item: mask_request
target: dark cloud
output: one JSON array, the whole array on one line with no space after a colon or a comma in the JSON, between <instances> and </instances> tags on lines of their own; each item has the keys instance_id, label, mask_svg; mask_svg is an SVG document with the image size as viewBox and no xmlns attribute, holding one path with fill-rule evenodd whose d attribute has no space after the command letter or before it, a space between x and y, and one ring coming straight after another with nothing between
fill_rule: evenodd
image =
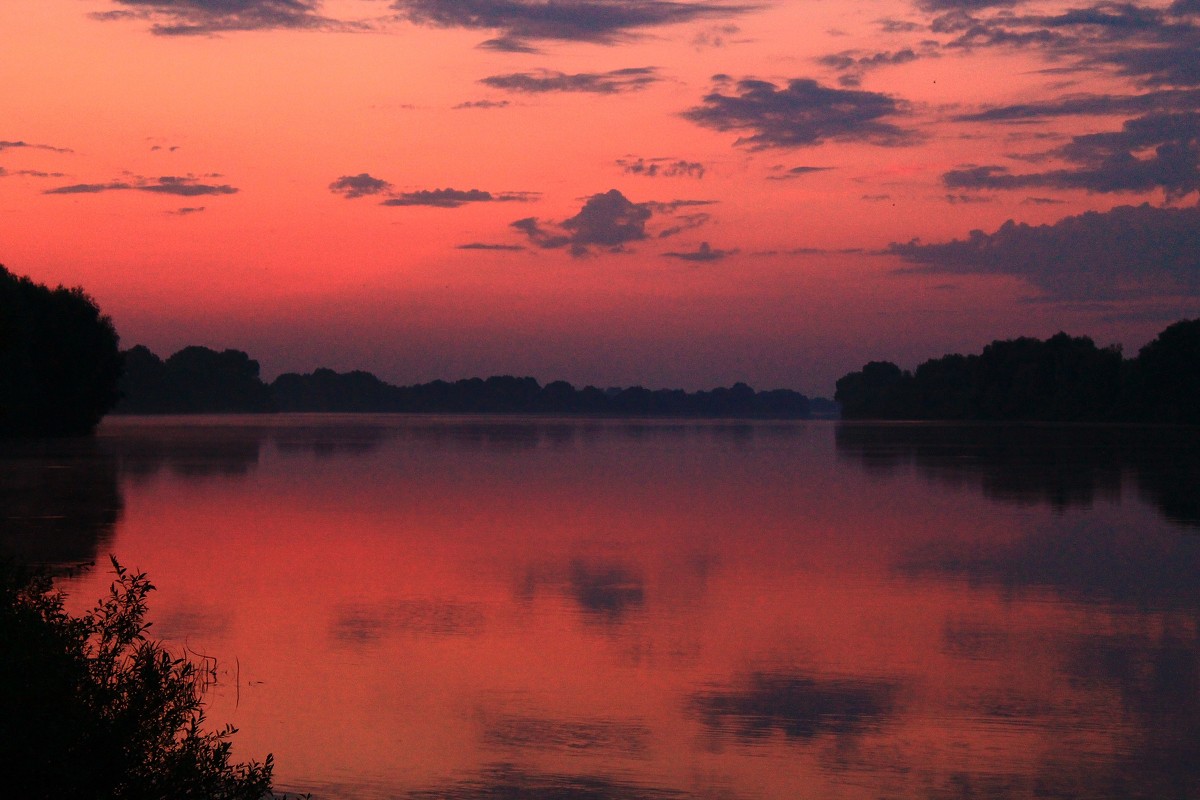
<instances>
[{"instance_id":1,"label":"dark cloud","mask_svg":"<svg viewBox=\"0 0 1200 800\"><path fill-rule=\"evenodd\" d=\"M537 0L394 0L392 5L402 16L415 24L496 31L498 35L484 44L488 47L506 51L527 52L533 49L528 42L546 40L575 41L611 44L631 38L642 29L698 20L728 17L754 10L757 6L719 3L706 0L685 3L678 0L560 0L556 3Z\"/></svg>"},{"instance_id":2,"label":"dark cloud","mask_svg":"<svg viewBox=\"0 0 1200 800\"><path fill-rule=\"evenodd\" d=\"M1064 204L1066 201L1054 198L1029 196L1024 199L1021 204L1032 205L1051 205Z\"/></svg>"},{"instance_id":3,"label":"dark cloud","mask_svg":"<svg viewBox=\"0 0 1200 800\"><path fill-rule=\"evenodd\" d=\"M364 23L339 20L321 15L318 11L321 4L318 0L112 0L123 9L92 14L95 19L110 21L135 19L149 21L154 34L168 36L209 35L224 32L279 29L308 30L365 30L368 26Z\"/></svg>"},{"instance_id":4,"label":"dark cloud","mask_svg":"<svg viewBox=\"0 0 1200 800\"><path fill-rule=\"evenodd\" d=\"M522 192L493 193L477 189L463 190L446 188L395 193L380 204L387 206L425 206L443 208L456 208L469 203L492 202L528 202L536 198L535 194Z\"/></svg>"},{"instance_id":5,"label":"dark cloud","mask_svg":"<svg viewBox=\"0 0 1200 800\"><path fill-rule=\"evenodd\" d=\"M702 242L696 251L684 252L664 252L662 256L693 262L708 262L721 260L737 253L738 249L726 250L712 248L708 242Z\"/></svg>"},{"instance_id":6,"label":"dark cloud","mask_svg":"<svg viewBox=\"0 0 1200 800\"><path fill-rule=\"evenodd\" d=\"M848 50L818 58L817 62L843 73L838 80L842 86L858 86L865 72L881 67L904 64L917 60L920 56L909 47L894 52L886 51L865 54L856 50Z\"/></svg>"},{"instance_id":7,"label":"dark cloud","mask_svg":"<svg viewBox=\"0 0 1200 800\"><path fill-rule=\"evenodd\" d=\"M959 115L953 118L957 121L982 122L1022 122L1078 115L1098 115L1137 114L1158 111L1188 111L1200 108L1200 89L1163 90L1136 95L1110 95L1082 94L1063 97L1050 101L989 107L979 111Z\"/></svg>"},{"instance_id":8,"label":"dark cloud","mask_svg":"<svg viewBox=\"0 0 1200 800\"><path fill-rule=\"evenodd\" d=\"M0 152L10 149L31 149L44 150L59 153L70 153L74 152L68 148L57 147L49 145L30 143L23 141L10 141L0 140Z\"/></svg>"},{"instance_id":9,"label":"dark cloud","mask_svg":"<svg viewBox=\"0 0 1200 800\"><path fill-rule=\"evenodd\" d=\"M814 173L827 171L833 168L827 167L805 166L803 165L790 168L780 174L770 175L766 178L770 180L790 180Z\"/></svg>"},{"instance_id":10,"label":"dark cloud","mask_svg":"<svg viewBox=\"0 0 1200 800\"><path fill-rule=\"evenodd\" d=\"M498 251L507 251L512 252L523 251L527 248L521 245L482 243L475 242L457 245L456 249L469 250Z\"/></svg>"},{"instance_id":11,"label":"dark cloud","mask_svg":"<svg viewBox=\"0 0 1200 800\"><path fill-rule=\"evenodd\" d=\"M46 190L44 194L94 194L112 191L136 191L187 197L225 195L237 193L239 189L226 184L218 185L200 183L198 178L191 176L164 176L156 178L135 177L130 181L114 181L103 183L69 185Z\"/></svg>"},{"instance_id":12,"label":"dark cloud","mask_svg":"<svg viewBox=\"0 0 1200 800\"><path fill-rule=\"evenodd\" d=\"M391 191L392 185L387 181L373 177L365 172L357 175L340 177L329 185L330 191L341 194L348 199L353 199L368 195L384 194Z\"/></svg>"},{"instance_id":13,"label":"dark cloud","mask_svg":"<svg viewBox=\"0 0 1200 800\"><path fill-rule=\"evenodd\" d=\"M1148 85L1173 86L1200 86L1200 60L1195 56L1200 48L1200 29L1189 10L1192 0L1163 9L1129 3L1100 2L1050 15L1016 14L1006 10L997 14L976 14L989 3L977 4L952 0L936 7L947 11L932 21L931 32L952 36L944 45L952 48L1015 47L1043 49L1051 57L1068 63L1056 69L1070 70L1106 66Z\"/></svg>"},{"instance_id":14,"label":"dark cloud","mask_svg":"<svg viewBox=\"0 0 1200 800\"><path fill-rule=\"evenodd\" d=\"M1063 219L1052 225L1032 226L1010 220L993 233L973 230L967 239L926 245L917 239L905 244L892 243L887 250L918 266L908 271L921 273L998 274L1019 277L1040 289L1050 300L1108 300L1179 296L1200 296L1200 207L1177 209L1124 205L1105 213L1091 212Z\"/></svg>"},{"instance_id":15,"label":"dark cloud","mask_svg":"<svg viewBox=\"0 0 1200 800\"><path fill-rule=\"evenodd\" d=\"M702 163L666 157L648 158L619 158L616 163L625 173L650 177L686 177L703 178L707 168Z\"/></svg>"},{"instance_id":16,"label":"dark cloud","mask_svg":"<svg viewBox=\"0 0 1200 800\"><path fill-rule=\"evenodd\" d=\"M793 79L784 89L763 80L748 79L737 82L734 95L715 90L704 97L701 105L683 112L684 117L700 125L721 131L746 130L752 133L738 138L735 143L755 149L799 147L817 145L827 140L868 142L881 145L901 145L914 143L917 137L913 131L904 129L888 121L905 114L903 104L890 96L872 92L824 87L811 79Z\"/></svg>"},{"instance_id":17,"label":"dark cloud","mask_svg":"<svg viewBox=\"0 0 1200 800\"><path fill-rule=\"evenodd\" d=\"M1015 189L1037 187L1086 190L1092 192L1148 191L1161 188L1170 196L1183 196L1200 189L1200 112L1152 114L1126 121L1120 131L1090 134L1073 137L1071 142L1047 154L1064 160L1075 166L1033 173L1012 174L1007 168L993 165L968 167L947 172L942 178L946 186L953 189Z\"/></svg>"},{"instance_id":18,"label":"dark cloud","mask_svg":"<svg viewBox=\"0 0 1200 800\"><path fill-rule=\"evenodd\" d=\"M569 74L547 70L490 76L479 81L493 88L516 92L533 93L560 92L581 92L603 94L612 94L639 90L660 80L654 67L620 69L602 73L591 73Z\"/></svg>"},{"instance_id":19,"label":"dark cloud","mask_svg":"<svg viewBox=\"0 0 1200 800\"><path fill-rule=\"evenodd\" d=\"M679 209L709 204L714 201L683 200L635 203L626 198L620 191L613 189L606 192L589 196L578 214L559 223L545 222L533 217L521 219L511 223L511 227L521 232L537 247L545 249L569 248L572 255L578 257L588 255L596 248L609 252L622 252L626 244L647 239L650 234L646 226L654 215L672 217L678 224L659 233L660 237L703 224L708 218L707 213L678 215Z\"/></svg>"},{"instance_id":20,"label":"dark cloud","mask_svg":"<svg viewBox=\"0 0 1200 800\"><path fill-rule=\"evenodd\" d=\"M206 211L206 207L200 206L202 207L182 207L176 210L166 212L170 214L180 216L187 216Z\"/></svg>"},{"instance_id":21,"label":"dark cloud","mask_svg":"<svg viewBox=\"0 0 1200 800\"><path fill-rule=\"evenodd\" d=\"M504 100L499 101L485 100L477 101L466 101L453 106L454 110L473 109L490 109L503 108L510 105L510 101Z\"/></svg>"}]
</instances>

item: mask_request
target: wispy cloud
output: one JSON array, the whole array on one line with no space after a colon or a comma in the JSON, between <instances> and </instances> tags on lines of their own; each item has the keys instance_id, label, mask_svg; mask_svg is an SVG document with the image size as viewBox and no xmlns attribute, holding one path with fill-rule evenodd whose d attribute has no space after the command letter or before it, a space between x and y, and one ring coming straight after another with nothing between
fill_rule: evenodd
<instances>
[{"instance_id":1,"label":"wispy cloud","mask_svg":"<svg viewBox=\"0 0 1200 800\"><path fill-rule=\"evenodd\" d=\"M816 166L800 165L785 170L776 174L768 175L766 179L779 181L786 180L792 180L815 173L828 171L834 168L830 167L820 167ZM776 171L784 169L781 167L777 167Z\"/></svg>"},{"instance_id":2,"label":"wispy cloud","mask_svg":"<svg viewBox=\"0 0 1200 800\"><path fill-rule=\"evenodd\" d=\"M335 19L318 13L322 4L317 0L112 0L118 9L93 13L92 18L104 21L136 20L149 22L153 33L164 36L214 35L224 32L288 29L295 30L365 30L371 27L370 22Z\"/></svg>"},{"instance_id":3,"label":"wispy cloud","mask_svg":"<svg viewBox=\"0 0 1200 800\"><path fill-rule=\"evenodd\" d=\"M607 72L570 74L547 70L489 76L479 81L490 87L508 91L528 93L577 92L603 94L614 94L640 90L660 80L655 67L641 67L619 69Z\"/></svg>"},{"instance_id":4,"label":"wispy cloud","mask_svg":"<svg viewBox=\"0 0 1200 800\"><path fill-rule=\"evenodd\" d=\"M467 101L457 104L452 107L454 110L477 109L495 109L507 107L511 104L510 101L504 100L497 101L489 100L479 100L477 101Z\"/></svg>"},{"instance_id":5,"label":"wispy cloud","mask_svg":"<svg viewBox=\"0 0 1200 800\"><path fill-rule=\"evenodd\" d=\"M134 176L132 180L121 180L102 183L85 183L68 185L46 190L44 194L95 194L114 191L133 191L187 197L211 195L226 195L238 193L239 189L227 184L209 184L201 183L199 178L192 176L164 176L156 178L146 178Z\"/></svg>"},{"instance_id":6,"label":"wispy cloud","mask_svg":"<svg viewBox=\"0 0 1200 800\"><path fill-rule=\"evenodd\" d=\"M69 153L73 152L71 149L43 144L30 143L20 140L14 141L0 140L0 152L12 149L32 149L49 151L59 153Z\"/></svg>"},{"instance_id":7,"label":"wispy cloud","mask_svg":"<svg viewBox=\"0 0 1200 800\"><path fill-rule=\"evenodd\" d=\"M522 245L502 244L473 242L457 245L455 249L468 250L514 252L523 251L528 249Z\"/></svg>"},{"instance_id":8,"label":"wispy cloud","mask_svg":"<svg viewBox=\"0 0 1200 800\"><path fill-rule=\"evenodd\" d=\"M616 159L616 163L624 173L648 177L691 177L699 179L704 177L706 170L704 163L669 157L655 157L651 158L633 157Z\"/></svg>"},{"instance_id":9,"label":"wispy cloud","mask_svg":"<svg viewBox=\"0 0 1200 800\"><path fill-rule=\"evenodd\" d=\"M0 166L0 177L9 177L18 176L42 178L57 178L64 177L64 173L56 172L48 172L37 170L32 170L26 169L9 171Z\"/></svg>"},{"instance_id":10,"label":"wispy cloud","mask_svg":"<svg viewBox=\"0 0 1200 800\"><path fill-rule=\"evenodd\" d=\"M528 202L537 198L538 194L526 192L514 192L494 193L477 189L463 190L444 188L445 189L422 190L394 193L380 204L387 206L424 206L442 208L456 208L469 203L492 202Z\"/></svg>"},{"instance_id":11,"label":"wispy cloud","mask_svg":"<svg viewBox=\"0 0 1200 800\"><path fill-rule=\"evenodd\" d=\"M380 204L386 206L420 206L442 208L456 208L473 203L508 202L529 202L537 199L540 195L534 192L492 192L476 189L463 190L451 188L426 189L407 191L397 191L391 182L363 172L356 175L342 176L328 185L331 192L342 195L347 199L355 199L367 196L383 197Z\"/></svg>"}]
</instances>

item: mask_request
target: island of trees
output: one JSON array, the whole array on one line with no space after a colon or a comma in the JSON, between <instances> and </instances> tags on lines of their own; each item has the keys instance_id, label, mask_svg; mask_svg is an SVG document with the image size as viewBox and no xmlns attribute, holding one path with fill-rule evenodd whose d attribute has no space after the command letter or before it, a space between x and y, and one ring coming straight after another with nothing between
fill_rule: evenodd
<instances>
[{"instance_id":1,"label":"island of trees","mask_svg":"<svg viewBox=\"0 0 1200 800\"><path fill-rule=\"evenodd\" d=\"M1200 424L1200 319L1179 321L1163 330L1132 359L1124 358L1118 346L1099 347L1089 338L1058 333L1046 340L1026 337L990 343L979 355L951 354L922 363L913 371L906 371L891 362L873 361L837 381L835 398L845 419L922 420L1114 421Z\"/></svg>"}]
</instances>

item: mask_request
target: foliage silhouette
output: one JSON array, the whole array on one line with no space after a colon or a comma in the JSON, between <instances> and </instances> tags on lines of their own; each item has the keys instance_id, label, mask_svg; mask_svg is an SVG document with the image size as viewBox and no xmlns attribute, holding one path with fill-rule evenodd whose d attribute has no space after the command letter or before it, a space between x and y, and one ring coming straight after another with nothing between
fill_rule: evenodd
<instances>
[{"instance_id":1,"label":"foliage silhouette","mask_svg":"<svg viewBox=\"0 0 1200 800\"><path fill-rule=\"evenodd\" d=\"M116 576L109 593L92 611L76 618L65 611L61 593L53 591L49 578L24 574L18 567L0 566L0 749L6 759L5 789L22 798L110 798L114 800L161 800L181 798L212 800L255 800L271 796L272 756L262 763L230 764L232 726L206 733L201 690L215 676L213 670L172 655L163 645L147 638L147 597L154 587L143 573L130 572L113 560Z\"/></svg>"},{"instance_id":2,"label":"foliage silhouette","mask_svg":"<svg viewBox=\"0 0 1200 800\"><path fill-rule=\"evenodd\" d=\"M1124 360L1117 346L1099 347L1089 338L1058 333L1045 341L1028 337L990 343L979 355L951 354L921 363L914 372L903 371L891 362L872 362L838 380L836 396L845 419L987 420L1038 421L1129 421L1200 424L1200 320L1180 321L1164 330L1132 360Z\"/></svg>"},{"instance_id":3,"label":"foliage silhouette","mask_svg":"<svg viewBox=\"0 0 1200 800\"><path fill-rule=\"evenodd\" d=\"M602 390L592 386L577 389L567 381L554 381L542 386L532 377L497 376L459 380L453 383L440 381L401 387L389 385L365 371L340 374L321 368L308 376L291 373L279 376L271 386L279 410L301 412L350 411L592 414L630 416L743 417L766 418L808 418L811 414L808 397L790 390L756 391L742 382L730 387L690 393L680 390L650 390L640 386Z\"/></svg>"},{"instance_id":4,"label":"foliage silhouette","mask_svg":"<svg viewBox=\"0 0 1200 800\"><path fill-rule=\"evenodd\" d=\"M102 315L95 303L80 288L48 288L23 277L15 276L0 265L0 437L29 437L89 434L118 400L117 383L122 370L117 336L109 317Z\"/></svg>"},{"instance_id":5,"label":"foliage silhouette","mask_svg":"<svg viewBox=\"0 0 1200 800\"><path fill-rule=\"evenodd\" d=\"M230 349L219 352L206 347L188 346L162 361L146 347L139 345L125 352L126 371L121 384L122 399L116 411L130 413L257 413L273 411L275 407L270 388L259 378L259 364L244 352Z\"/></svg>"}]
</instances>

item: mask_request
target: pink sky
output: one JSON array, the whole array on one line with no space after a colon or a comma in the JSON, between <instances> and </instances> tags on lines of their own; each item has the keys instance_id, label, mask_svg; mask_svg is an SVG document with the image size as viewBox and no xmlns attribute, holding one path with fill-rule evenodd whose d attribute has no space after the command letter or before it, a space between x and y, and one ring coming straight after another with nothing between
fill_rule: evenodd
<instances>
[{"instance_id":1,"label":"pink sky","mask_svg":"<svg viewBox=\"0 0 1200 800\"><path fill-rule=\"evenodd\" d=\"M165 356L187 343L247 350L267 375L324 367L368 369L396 383L507 373L584 383L708 388L738 381L829 395L835 378L872 358L909 366L949 351L977 350L991 339L1069 331L1135 350L1174 319L1200 314L1200 4L964 0L767 2L632 0L328 0L8 0L0 6L4 122L0 126L0 264L43 282L84 286L113 318L125 347L141 342ZM1001 228L1009 220L1043 228Z\"/></svg>"}]
</instances>

